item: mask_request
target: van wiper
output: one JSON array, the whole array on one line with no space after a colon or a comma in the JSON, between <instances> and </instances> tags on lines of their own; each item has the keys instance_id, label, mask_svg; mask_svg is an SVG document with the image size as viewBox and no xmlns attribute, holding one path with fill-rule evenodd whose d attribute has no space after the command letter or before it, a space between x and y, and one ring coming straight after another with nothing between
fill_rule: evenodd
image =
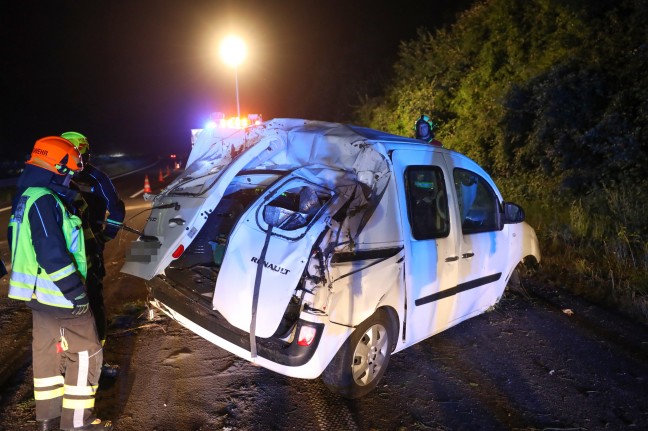
<instances>
[{"instance_id":1,"label":"van wiper","mask_svg":"<svg viewBox=\"0 0 648 431\"><path fill-rule=\"evenodd\" d=\"M173 196L182 196L197 197L201 195L202 194L197 193L179 192L170 192L170 195ZM160 207L155 207L158 208Z\"/></svg>"},{"instance_id":2,"label":"van wiper","mask_svg":"<svg viewBox=\"0 0 648 431\"><path fill-rule=\"evenodd\" d=\"M173 208L177 211L181 208L181 205L179 203L175 202L171 202L171 203L151 207L150 210L156 209L160 209Z\"/></svg>"}]
</instances>

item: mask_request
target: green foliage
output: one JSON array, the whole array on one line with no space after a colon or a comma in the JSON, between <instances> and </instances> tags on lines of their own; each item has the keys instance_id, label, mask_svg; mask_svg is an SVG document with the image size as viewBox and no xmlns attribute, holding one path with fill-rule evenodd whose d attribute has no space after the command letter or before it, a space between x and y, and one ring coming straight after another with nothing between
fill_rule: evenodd
<instances>
[{"instance_id":1,"label":"green foliage","mask_svg":"<svg viewBox=\"0 0 648 431\"><path fill-rule=\"evenodd\" d=\"M415 119L424 112L439 124L437 136L445 146L469 155L491 172L509 200L516 200L526 206L528 219L538 230L548 262L559 266L576 261L576 274L607 288L607 296L638 298L645 306L648 290L648 219L645 215L648 193L648 3L644 0L490 0L479 3L461 15L453 26L433 33L420 29L416 40L402 43L394 77L381 100L366 100L356 113L360 123L397 134L411 135Z\"/></svg>"}]
</instances>

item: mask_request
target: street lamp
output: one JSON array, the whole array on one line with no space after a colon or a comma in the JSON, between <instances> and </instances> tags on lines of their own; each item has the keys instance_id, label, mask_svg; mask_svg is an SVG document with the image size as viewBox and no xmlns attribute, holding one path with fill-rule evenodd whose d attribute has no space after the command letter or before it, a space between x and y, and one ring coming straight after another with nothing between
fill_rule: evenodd
<instances>
[{"instance_id":1,"label":"street lamp","mask_svg":"<svg viewBox=\"0 0 648 431\"><path fill-rule=\"evenodd\" d=\"M240 110L238 86L238 67L243 61L246 55L246 46L242 39L236 36L228 36L221 42L220 51L221 56L225 63L233 67L235 71L236 93L237 107L237 114L240 119Z\"/></svg>"}]
</instances>

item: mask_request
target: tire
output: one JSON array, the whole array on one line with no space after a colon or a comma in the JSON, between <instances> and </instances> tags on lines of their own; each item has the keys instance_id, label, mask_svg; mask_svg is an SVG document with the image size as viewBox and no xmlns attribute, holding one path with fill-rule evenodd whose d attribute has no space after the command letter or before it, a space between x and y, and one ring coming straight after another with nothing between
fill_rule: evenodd
<instances>
[{"instance_id":1,"label":"tire","mask_svg":"<svg viewBox=\"0 0 648 431\"><path fill-rule=\"evenodd\" d=\"M379 309L369 318L356 327L356 329L343 345L322 374L322 378L325 384L331 391L344 397L353 399L362 397L374 389L382 377L389 363L393 342L393 332L391 326L391 319L386 311Z\"/></svg>"}]
</instances>

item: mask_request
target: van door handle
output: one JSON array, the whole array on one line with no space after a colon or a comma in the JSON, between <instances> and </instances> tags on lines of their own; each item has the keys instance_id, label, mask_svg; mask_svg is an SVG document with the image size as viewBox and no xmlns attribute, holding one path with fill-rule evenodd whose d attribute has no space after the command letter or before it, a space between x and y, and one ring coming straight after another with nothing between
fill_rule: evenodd
<instances>
[{"instance_id":1,"label":"van door handle","mask_svg":"<svg viewBox=\"0 0 648 431\"><path fill-rule=\"evenodd\" d=\"M472 252L468 252L470 253L466 253L462 254L462 258L467 259L465 258L470 258L474 256L474 253Z\"/></svg>"},{"instance_id":2,"label":"van door handle","mask_svg":"<svg viewBox=\"0 0 648 431\"><path fill-rule=\"evenodd\" d=\"M445 262L451 262L456 261L460 258L457 256L450 256L452 257L447 257L445 260Z\"/></svg>"}]
</instances>

